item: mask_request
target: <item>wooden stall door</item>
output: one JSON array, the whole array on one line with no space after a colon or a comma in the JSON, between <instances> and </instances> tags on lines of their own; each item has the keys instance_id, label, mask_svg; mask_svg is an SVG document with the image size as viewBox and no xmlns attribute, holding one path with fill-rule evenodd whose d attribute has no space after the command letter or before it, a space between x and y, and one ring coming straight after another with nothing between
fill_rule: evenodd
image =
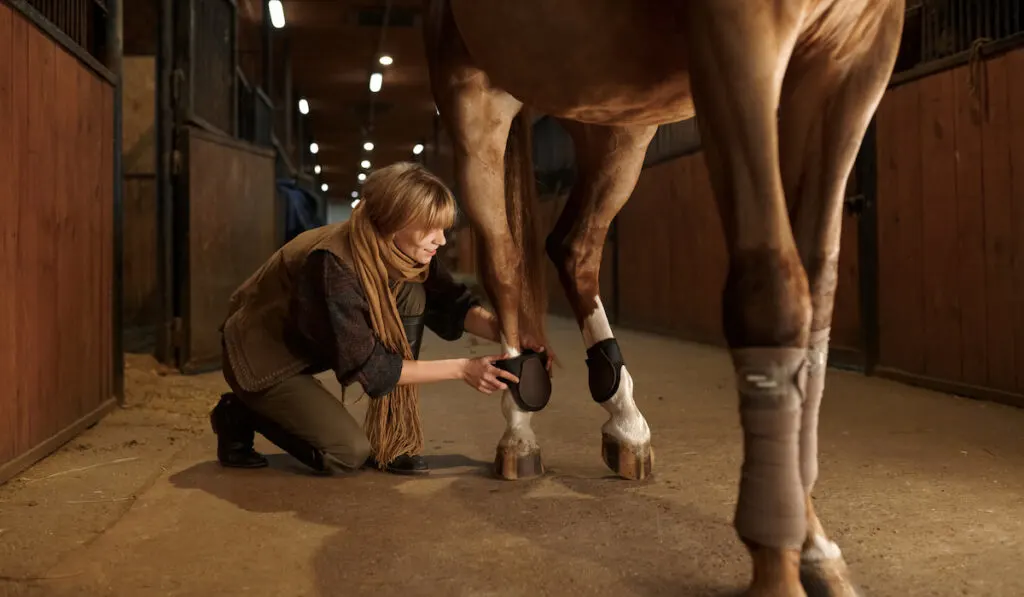
<instances>
[{"instance_id":1,"label":"wooden stall door","mask_svg":"<svg viewBox=\"0 0 1024 597\"><path fill-rule=\"evenodd\" d=\"M278 247L278 198L275 187L275 155L273 151L257 147L192 127L186 127L179 142L184 151L185 180L178 183L176 253L179 258L177 286L181 294L179 307L178 366L184 372L191 373L220 367L221 353L219 328L225 317L230 296Z\"/></svg>"}]
</instances>

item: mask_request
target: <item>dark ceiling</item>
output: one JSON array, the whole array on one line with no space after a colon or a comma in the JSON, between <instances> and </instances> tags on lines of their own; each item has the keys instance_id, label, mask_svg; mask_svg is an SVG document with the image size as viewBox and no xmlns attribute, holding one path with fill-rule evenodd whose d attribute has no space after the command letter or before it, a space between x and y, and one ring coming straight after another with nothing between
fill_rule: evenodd
<instances>
[{"instance_id":1,"label":"dark ceiling","mask_svg":"<svg viewBox=\"0 0 1024 597\"><path fill-rule=\"evenodd\" d=\"M397 161L414 159L413 148L419 142L427 147L422 157L433 156L435 107L430 88L422 35L422 0L283 0L286 26L275 34L286 36L289 41L293 82L297 95L308 100L310 130L320 150L316 157L322 169L320 179L330 186L326 196L336 201L350 201L350 193L358 188L357 176L362 170L359 163L366 158L374 168ZM370 92L369 83L373 71L383 74L382 89L377 93ZM384 67L379 61L381 55L391 56L393 63ZM367 140L374 144L373 151L365 151L362 146Z\"/></svg>"}]
</instances>

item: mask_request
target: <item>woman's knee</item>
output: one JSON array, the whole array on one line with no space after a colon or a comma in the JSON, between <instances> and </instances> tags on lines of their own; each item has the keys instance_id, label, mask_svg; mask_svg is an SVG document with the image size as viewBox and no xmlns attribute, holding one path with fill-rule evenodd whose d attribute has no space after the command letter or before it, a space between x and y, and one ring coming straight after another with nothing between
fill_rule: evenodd
<instances>
[{"instance_id":1,"label":"woman's knee","mask_svg":"<svg viewBox=\"0 0 1024 597\"><path fill-rule=\"evenodd\" d=\"M357 469L363 466L371 454L370 444L364 434L353 434L341 442L337 442L324 451L333 463L343 468L350 469Z\"/></svg>"}]
</instances>

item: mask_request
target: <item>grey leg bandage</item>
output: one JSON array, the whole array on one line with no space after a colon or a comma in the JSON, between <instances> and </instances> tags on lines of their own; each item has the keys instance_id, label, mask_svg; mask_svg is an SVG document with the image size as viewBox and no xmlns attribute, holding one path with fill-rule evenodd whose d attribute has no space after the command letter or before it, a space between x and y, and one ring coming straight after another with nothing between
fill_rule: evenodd
<instances>
[{"instance_id":1,"label":"grey leg bandage","mask_svg":"<svg viewBox=\"0 0 1024 597\"><path fill-rule=\"evenodd\" d=\"M806 510L800 463L800 433L803 399L806 382L806 350L786 348L745 348L732 351L740 399L740 413L744 436L744 453L739 496L734 523L740 538L766 547L799 549L806 538Z\"/></svg>"},{"instance_id":2,"label":"grey leg bandage","mask_svg":"<svg viewBox=\"0 0 1024 597\"><path fill-rule=\"evenodd\" d=\"M801 474L805 492L810 492L818 476L818 427L819 413L825 382L827 368L830 328L811 333L807 356L808 366L806 391L803 409L800 439L800 452Z\"/></svg>"}]
</instances>

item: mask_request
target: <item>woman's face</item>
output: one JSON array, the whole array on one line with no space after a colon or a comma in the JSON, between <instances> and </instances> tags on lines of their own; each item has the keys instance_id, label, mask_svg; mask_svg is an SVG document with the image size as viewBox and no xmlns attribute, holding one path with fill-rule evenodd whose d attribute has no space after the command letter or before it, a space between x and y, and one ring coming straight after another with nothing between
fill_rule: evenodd
<instances>
[{"instance_id":1,"label":"woman's face","mask_svg":"<svg viewBox=\"0 0 1024 597\"><path fill-rule=\"evenodd\" d=\"M423 229L417 226L409 226L395 234L395 244L403 253L422 265L428 265L439 248L446 244L444 230L440 228L432 229Z\"/></svg>"}]
</instances>

